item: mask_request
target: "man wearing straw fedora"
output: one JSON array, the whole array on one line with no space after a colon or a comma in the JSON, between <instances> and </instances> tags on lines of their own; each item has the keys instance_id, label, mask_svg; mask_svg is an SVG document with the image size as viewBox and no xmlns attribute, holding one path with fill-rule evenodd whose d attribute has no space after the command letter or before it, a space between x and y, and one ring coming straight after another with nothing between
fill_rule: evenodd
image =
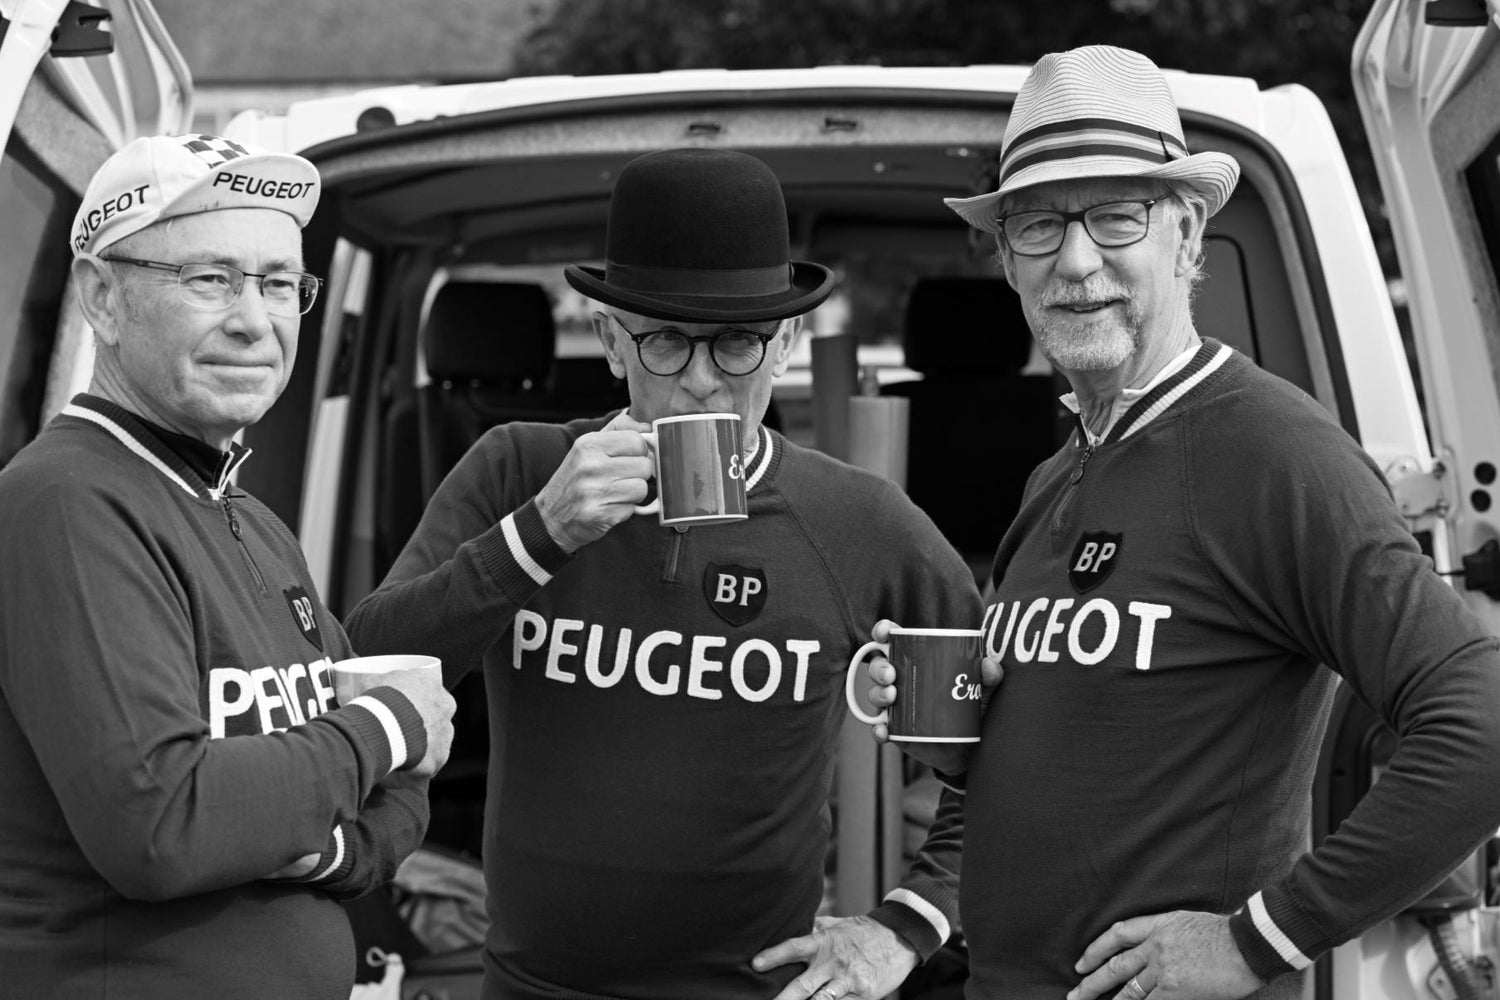
<instances>
[{"instance_id":1,"label":"man wearing straw fedora","mask_svg":"<svg viewBox=\"0 0 1500 1000\"><path fill-rule=\"evenodd\" d=\"M686 148L642 155L623 167L611 196L604 267L570 266L566 280L599 303L594 325L613 371L628 382L631 405L619 415L561 425L510 423L487 432L445 480L385 582L349 617L349 633L363 653L420 648L441 657L450 684L475 666L485 670L492 747L483 852L491 922L484 953L486 997L662 1000L883 998L948 936L956 914L955 875L922 854L900 886L868 915L817 920L829 826L827 795L843 709L842 673L873 622L885 617L914 626L971 625L982 611L971 573L930 521L894 484L793 444L762 424L774 379L785 371L804 315L828 296L834 277L821 265L790 260L787 216L779 181L763 162L738 152ZM736 523L681 528L636 515L654 468L643 433L658 418L713 412L739 416L749 517Z\"/></svg>"},{"instance_id":2,"label":"man wearing straw fedora","mask_svg":"<svg viewBox=\"0 0 1500 1000\"><path fill-rule=\"evenodd\" d=\"M1302 996L1302 971L1319 955L1419 899L1491 835L1500 823L1500 665L1495 642L1422 556L1374 463L1317 403L1228 347L1195 332L1191 308L1206 224L1232 194L1239 165L1220 152L1189 153L1166 78L1146 57L1123 49L1093 46L1043 56L1025 81L1005 130L996 191L947 203L972 225L997 236L999 265L1019 294L1035 340L1074 390L1062 399L1077 415L1076 437L1036 470L997 554L985 624L987 652L1006 672L988 705L982 740L955 786L964 789L962 923L971 953L970 998L1115 997L1123 1000ZM1336 682L1341 678L1397 733L1396 751L1378 782L1336 832L1309 852L1311 788ZM889 667L880 663L871 676L888 685Z\"/></svg>"}]
</instances>

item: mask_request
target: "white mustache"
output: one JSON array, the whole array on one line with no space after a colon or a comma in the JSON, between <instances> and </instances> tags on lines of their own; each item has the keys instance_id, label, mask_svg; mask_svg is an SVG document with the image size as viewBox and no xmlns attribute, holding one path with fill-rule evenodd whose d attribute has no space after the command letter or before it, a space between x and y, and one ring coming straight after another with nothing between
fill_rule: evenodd
<instances>
[{"instance_id":1,"label":"white mustache","mask_svg":"<svg viewBox=\"0 0 1500 1000\"><path fill-rule=\"evenodd\" d=\"M1095 304L1106 301L1119 300L1129 305L1131 298L1129 291L1122 287L1100 283L1095 285L1059 286L1048 290L1041 303L1044 308L1056 306L1074 306Z\"/></svg>"}]
</instances>

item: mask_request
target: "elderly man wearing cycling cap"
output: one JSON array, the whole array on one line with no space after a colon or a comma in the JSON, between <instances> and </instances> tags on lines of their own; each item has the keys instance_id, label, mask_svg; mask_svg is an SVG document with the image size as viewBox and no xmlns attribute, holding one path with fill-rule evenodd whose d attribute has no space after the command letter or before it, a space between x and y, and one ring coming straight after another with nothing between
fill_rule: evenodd
<instances>
[{"instance_id":1,"label":"elderly man wearing cycling cap","mask_svg":"<svg viewBox=\"0 0 1500 1000\"><path fill-rule=\"evenodd\" d=\"M249 452L233 439L272 406L291 376L301 315L313 304L320 280L304 272L300 236L319 199L318 171L301 157L264 153L209 135L135 139L103 163L85 194L70 235L74 284L97 347L92 381L0 475L0 761L0 981L7 996L67 998L349 998L356 961L348 918L338 902L388 878L426 832L426 780L448 755L453 704L433 670L395 675L341 706L334 701L329 665L352 654L345 632L321 604L295 539L270 510L230 481Z\"/></svg>"}]
</instances>

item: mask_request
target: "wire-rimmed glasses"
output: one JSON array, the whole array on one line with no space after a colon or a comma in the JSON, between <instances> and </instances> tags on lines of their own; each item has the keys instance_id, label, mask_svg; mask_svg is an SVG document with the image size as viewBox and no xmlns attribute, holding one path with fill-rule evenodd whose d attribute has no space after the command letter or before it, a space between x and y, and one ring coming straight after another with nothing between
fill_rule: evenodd
<instances>
[{"instance_id":1,"label":"wire-rimmed glasses","mask_svg":"<svg viewBox=\"0 0 1500 1000\"><path fill-rule=\"evenodd\" d=\"M103 260L176 273L181 300L191 306L206 310L225 310L237 301L247 277L260 279L261 294L268 313L284 316L296 316L307 313L315 301L322 280L313 275L295 271L279 271L262 274L246 272L228 265L213 263L190 263L180 264L113 256L100 256Z\"/></svg>"}]
</instances>

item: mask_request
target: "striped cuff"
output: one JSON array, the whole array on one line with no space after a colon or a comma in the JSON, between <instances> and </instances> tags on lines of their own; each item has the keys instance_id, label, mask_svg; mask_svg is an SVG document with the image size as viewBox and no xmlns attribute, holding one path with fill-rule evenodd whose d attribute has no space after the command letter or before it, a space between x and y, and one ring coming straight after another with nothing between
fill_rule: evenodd
<instances>
[{"instance_id":1,"label":"striped cuff","mask_svg":"<svg viewBox=\"0 0 1500 1000\"><path fill-rule=\"evenodd\" d=\"M353 854L347 848L342 826L334 828L328 842L313 871L297 881L310 882L326 882L335 881L347 875L353 868Z\"/></svg>"},{"instance_id":2,"label":"striped cuff","mask_svg":"<svg viewBox=\"0 0 1500 1000\"><path fill-rule=\"evenodd\" d=\"M345 709L360 709L348 713L361 737L374 750L376 757L375 773L383 777L393 771L416 765L425 757L427 746L426 729L420 714L407 697L394 688L381 686L369 690L351 701Z\"/></svg>"},{"instance_id":3,"label":"striped cuff","mask_svg":"<svg viewBox=\"0 0 1500 1000\"><path fill-rule=\"evenodd\" d=\"M870 917L898 934L917 951L923 963L952 935L951 924L942 911L921 896L907 888L897 888L888 893L881 904L869 913Z\"/></svg>"},{"instance_id":4,"label":"striped cuff","mask_svg":"<svg viewBox=\"0 0 1500 1000\"><path fill-rule=\"evenodd\" d=\"M550 536L533 499L502 519L500 523L477 539L481 561L505 594L520 602L529 597L548 582L571 558Z\"/></svg>"},{"instance_id":5,"label":"striped cuff","mask_svg":"<svg viewBox=\"0 0 1500 1000\"><path fill-rule=\"evenodd\" d=\"M1254 973L1265 982L1287 972L1308 968L1321 949L1313 947L1306 942L1319 940L1321 936L1310 920L1296 909L1288 893L1274 889L1256 893L1242 908L1230 917L1230 929L1241 955Z\"/></svg>"}]
</instances>

